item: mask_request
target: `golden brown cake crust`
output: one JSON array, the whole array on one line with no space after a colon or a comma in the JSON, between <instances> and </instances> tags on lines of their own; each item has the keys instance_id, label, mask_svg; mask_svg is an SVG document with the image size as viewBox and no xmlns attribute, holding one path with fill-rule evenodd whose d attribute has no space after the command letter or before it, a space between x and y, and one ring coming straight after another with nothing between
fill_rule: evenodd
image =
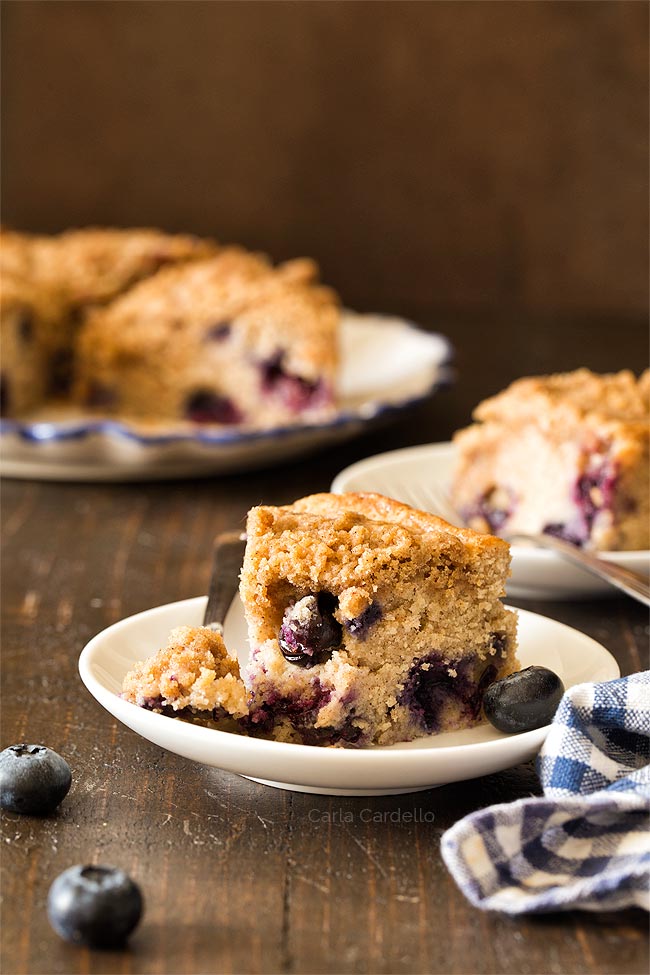
<instances>
[{"instance_id":1,"label":"golden brown cake crust","mask_svg":"<svg viewBox=\"0 0 650 975\"><path fill-rule=\"evenodd\" d=\"M615 425L623 430L629 425L632 430L637 431L637 423L647 423L650 412L650 370L638 379L630 370L601 375L584 368L572 372L523 378L512 383L506 390L480 403L473 412L474 419L481 422L495 420L508 423L520 422L525 418L533 418L543 423L545 418L555 418L557 423L575 422L587 422L592 425Z\"/></svg>"},{"instance_id":2,"label":"golden brown cake crust","mask_svg":"<svg viewBox=\"0 0 650 975\"><path fill-rule=\"evenodd\" d=\"M374 493L322 494L311 495L284 507L260 506L250 510L247 522L248 541L240 588L244 604L273 630L278 624L273 608L276 601L278 581L301 594L324 588L345 600L369 601L379 587L386 590L399 580L405 582L424 573L442 589L451 589L458 583L473 585L496 598L503 594L505 580L509 574L510 552L508 544L501 539L449 524L436 516Z\"/></svg>"},{"instance_id":3,"label":"golden brown cake crust","mask_svg":"<svg viewBox=\"0 0 650 975\"><path fill-rule=\"evenodd\" d=\"M501 539L451 525L435 515L419 511L392 499L373 493L321 494L311 495L285 507L259 506L250 510L247 523L248 545L241 585L243 601L256 601L277 576L303 591L318 585L339 594L351 588L366 591L378 575L385 587L392 579L414 577L428 566L431 573L440 575L442 587L450 587L459 576L482 585L496 585L500 595L510 562L509 545Z\"/></svg>"},{"instance_id":4,"label":"golden brown cake crust","mask_svg":"<svg viewBox=\"0 0 650 975\"><path fill-rule=\"evenodd\" d=\"M32 245L32 273L40 286L56 288L63 291L72 307L102 304L118 295L138 281L153 274L166 265L204 258L219 251L216 242L187 235L173 235L151 228L120 229L108 228L85 228L67 231L59 236L34 238Z\"/></svg>"},{"instance_id":5,"label":"golden brown cake crust","mask_svg":"<svg viewBox=\"0 0 650 975\"><path fill-rule=\"evenodd\" d=\"M33 261L34 242L35 238L29 235L2 228L0 232L0 273L3 278L4 287L4 276L8 274L27 278L30 273Z\"/></svg>"},{"instance_id":6,"label":"golden brown cake crust","mask_svg":"<svg viewBox=\"0 0 650 975\"><path fill-rule=\"evenodd\" d=\"M373 521L389 524L397 523L415 534L428 533L456 538L471 552L481 553L490 551L508 558L509 546L503 539L478 533L466 527L456 526L429 512L425 512L380 494L368 492L341 494L322 493L308 496L286 507L290 510L315 514L337 516L344 512L356 512Z\"/></svg>"}]
</instances>

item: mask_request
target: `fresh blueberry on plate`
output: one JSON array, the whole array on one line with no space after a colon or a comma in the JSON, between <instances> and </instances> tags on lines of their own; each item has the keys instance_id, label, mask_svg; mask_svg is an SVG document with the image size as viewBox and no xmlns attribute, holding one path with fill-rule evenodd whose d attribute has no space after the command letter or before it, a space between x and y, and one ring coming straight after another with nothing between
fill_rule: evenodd
<instances>
[{"instance_id":1,"label":"fresh blueberry on plate","mask_svg":"<svg viewBox=\"0 0 650 975\"><path fill-rule=\"evenodd\" d=\"M50 888L47 901L47 911L50 922L56 932L65 940L75 944L98 948L121 948L142 917L143 899L139 888L125 872L115 867L78 864L68 869L57 877Z\"/></svg>"},{"instance_id":2,"label":"fresh blueberry on plate","mask_svg":"<svg viewBox=\"0 0 650 975\"><path fill-rule=\"evenodd\" d=\"M72 777L69 765L62 757L52 750L42 745L17 744L9 747L0 752L0 806L4 809L17 813L31 815L46 815L54 810L66 796L70 788Z\"/></svg>"},{"instance_id":3,"label":"fresh blueberry on plate","mask_svg":"<svg viewBox=\"0 0 650 975\"><path fill-rule=\"evenodd\" d=\"M551 723L564 692L564 686L559 676L549 669L539 666L530 666L492 683L484 693L483 704L485 715L492 725L502 732L513 734L536 729Z\"/></svg>"}]
</instances>

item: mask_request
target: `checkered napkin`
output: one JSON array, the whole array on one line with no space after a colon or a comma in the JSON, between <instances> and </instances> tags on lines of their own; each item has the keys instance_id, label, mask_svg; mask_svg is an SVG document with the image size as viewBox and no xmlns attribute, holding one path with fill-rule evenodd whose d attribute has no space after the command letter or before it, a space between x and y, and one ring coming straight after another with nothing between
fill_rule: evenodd
<instances>
[{"instance_id":1,"label":"checkered napkin","mask_svg":"<svg viewBox=\"0 0 650 975\"><path fill-rule=\"evenodd\" d=\"M576 685L565 693L536 765L545 795L481 809L458 822L442 836L442 857L463 893L478 908L514 914L580 909L609 911L635 905L650 909L650 671L605 683Z\"/></svg>"}]
</instances>

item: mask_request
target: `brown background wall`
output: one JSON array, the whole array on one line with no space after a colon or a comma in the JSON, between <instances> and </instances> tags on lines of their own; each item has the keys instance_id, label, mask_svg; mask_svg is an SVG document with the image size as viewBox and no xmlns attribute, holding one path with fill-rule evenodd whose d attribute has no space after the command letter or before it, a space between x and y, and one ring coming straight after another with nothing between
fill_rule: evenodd
<instances>
[{"instance_id":1,"label":"brown background wall","mask_svg":"<svg viewBox=\"0 0 650 975\"><path fill-rule=\"evenodd\" d=\"M3 5L3 221L22 228L48 230L86 223L153 224L208 233L267 250L278 258L305 252L314 255L351 305L385 310L454 309L614 314L641 322L647 305L648 229L648 6L638 2L142 2L8 2Z\"/></svg>"}]
</instances>

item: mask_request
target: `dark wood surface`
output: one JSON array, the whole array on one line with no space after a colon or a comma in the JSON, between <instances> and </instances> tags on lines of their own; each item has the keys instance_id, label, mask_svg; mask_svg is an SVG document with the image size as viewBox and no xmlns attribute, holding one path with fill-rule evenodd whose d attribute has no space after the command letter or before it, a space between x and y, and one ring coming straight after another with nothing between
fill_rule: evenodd
<instances>
[{"instance_id":1,"label":"dark wood surface","mask_svg":"<svg viewBox=\"0 0 650 975\"><path fill-rule=\"evenodd\" d=\"M391 428L292 464L245 475L168 484L53 484L5 480L3 484L3 675L2 747L22 740L47 743L66 757L74 771L73 789L57 813L43 820L3 814L3 974L48 973L474 973L638 973L647 971L646 916L634 910L605 916L580 913L514 920L473 910L458 891L440 859L439 842L442 831L472 809L538 792L538 783L531 765L414 795L370 799L334 798L277 791L176 757L143 740L113 720L86 692L77 675L77 657L87 639L118 619L159 604L205 592L209 577L212 535L240 523L249 505L260 501L285 502L306 493L327 488L338 469L363 456L405 444L447 439L477 400L519 374L584 364L597 368L642 367L647 357L646 334L641 322L619 331L617 322L498 322L447 321L445 325L459 347L459 384ZM145 890L146 914L127 951L98 953L60 942L47 923L44 904L50 883L65 867L84 860L122 865ZM520 603L581 629L608 646L626 674L647 666L647 611L627 598L615 598L579 603ZM366 810L384 815L381 822L367 822ZM408 812L419 822L390 821Z\"/></svg>"},{"instance_id":2,"label":"dark wood surface","mask_svg":"<svg viewBox=\"0 0 650 975\"><path fill-rule=\"evenodd\" d=\"M198 231L267 251L279 259L305 253L316 258L351 306L391 311L409 293L430 307L644 312L648 296L648 4L631 0L415 2L153 2L6 2L2 4L2 154L3 222L42 232L85 223L149 224Z\"/></svg>"}]
</instances>

